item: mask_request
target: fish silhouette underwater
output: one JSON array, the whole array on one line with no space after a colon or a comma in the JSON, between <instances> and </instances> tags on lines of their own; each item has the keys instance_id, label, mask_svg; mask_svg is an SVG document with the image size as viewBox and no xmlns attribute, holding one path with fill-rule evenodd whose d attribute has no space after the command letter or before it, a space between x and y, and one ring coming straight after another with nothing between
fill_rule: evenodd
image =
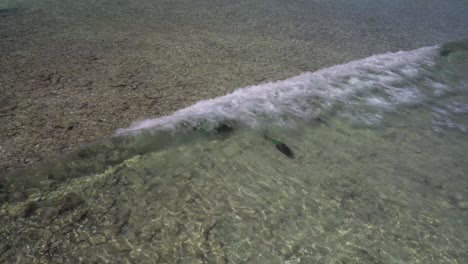
<instances>
[{"instance_id":1,"label":"fish silhouette underwater","mask_svg":"<svg viewBox=\"0 0 468 264\"><path fill-rule=\"evenodd\" d=\"M275 145L276 149L280 151L282 153L289 158L293 159L294 157L295 156L293 151L284 143L278 140L273 138L266 135L263 136L268 140Z\"/></svg>"}]
</instances>

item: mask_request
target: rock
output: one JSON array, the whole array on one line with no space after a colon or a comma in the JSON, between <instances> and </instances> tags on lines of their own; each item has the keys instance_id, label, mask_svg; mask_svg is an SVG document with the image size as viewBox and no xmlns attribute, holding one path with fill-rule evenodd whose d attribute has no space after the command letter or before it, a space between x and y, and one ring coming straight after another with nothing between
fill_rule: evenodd
<instances>
[{"instance_id":1,"label":"rock","mask_svg":"<svg viewBox=\"0 0 468 264\"><path fill-rule=\"evenodd\" d=\"M30 201L38 201L41 197L42 195L40 189L36 188L32 188L27 190L26 189L26 193L28 197L29 202Z\"/></svg>"},{"instance_id":2,"label":"rock","mask_svg":"<svg viewBox=\"0 0 468 264\"><path fill-rule=\"evenodd\" d=\"M457 202L457 207L461 210L468 210L468 201L462 201L458 203Z\"/></svg>"},{"instance_id":3,"label":"rock","mask_svg":"<svg viewBox=\"0 0 468 264\"><path fill-rule=\"evenodd\" d=\"M37 210L38 218L38 224L45 226L49 225L57 218L59 214L59 210L58 208L50 207L42 207L44 208L39 208L39 210Z\"/></svg>"},{"instance_id":4,"label":"rock","mask_svg":"<svg viewBox=\"0 0 468 264\"><path fill-rule=\"evenodd\" d=\"M117 251L122 252L129 252L134 248L128 243L130 242L123 240L125 239L118 238L120 239L114 239L110 241L110 245Z\"/></svg>"},{"instance_id":5,"label":"rock","mask_svg":"<svg viewBox=\"0 0 468 264\"><path fill-rule=\"evenodd\" d=\"M113 227L112 227L115 234L118 234L122 232L124 227L128 224L130 218L131 212L131 210L129 209L120 209L115 212L113 216L113 220L114 224Z\"/></svg>"},{"instance_id":6,"label":"rock","mask_svg":"<svg viewBox=\"0 0 468 264\"><path fill-rule=\"evenodd\" d=\"M53 235L52 231L51 231L47 229L46 229L41 233L41 237L45 240L49 240Z\"/></svg>"},{"instance_id":7,"label":"rock","mask_svg":"<svg viewBox=\"0 0 468 264\"><path fill-rule=\"evenodd\" d=\"M298 263L303 264L317 263L317 260L313 258L310 256L304 256L300 258L300 262Z\"/></svg>"},{"instance_id":8,"label":"rock","mask_svg":"<svg viewBox=\"0 0 468 264\"><path fill-rule=\"evenodd\" d=\"M101 234L97 234L97 235L89 237L88 239L89 243L93 245L97 245L102 244L107 242L107 238L103 235Z\"/></svg>"},{"instance_id":9,"label":"rock","mask_svg":"<svg viewBox=\"0 0 468 264\"><path fill-rule=\"evenodd\" d=\"M379 198L383 200L387 200L388 198L385 194L381 193L379 194Z\"/></svg>"},{"instance_id":10,"label":"rock","mask_svg":"<svg viewBox=\"0 0 468 264\"><path fill-rule=\"evenodd\" d=\"M41 240L36 244L35 248L37 249L37 252L41 255L47 254L49 252L51 244L49 241L45 240Z\"/></svg>"},{"instance_id":11,"label":"rock","mask_svg":"<svg viewBox=\"0 0 468 264\"><path fill-rule=\"evenodd\" d=\"M361 261L367 263L377 263L377 258L370 254L367 250L360 248L361 249L357 249L356 254L358 257L359 262Z\"/></svg>"},{"instance_id":12,"label":"rock","mask_svg":"<svg viewBox=\"0 0 468 264\"><path fill-rule=\"evenodd\" d=\"M61 229L62 228L58 225L52 225L50 229L51 231L55 233L56 232L60 231Z\"/></svg>"},{"instance_id":13,"label":"rock","mask_svg":"<svg viewBox=\"0 0 468 264\"><path fill-rule=\"evenodd\" d=\"M293 248L289 245L283 245L280 250L280 253L285 256L286 259L289 259L294 253Z\"/></svg>"},{"instance_id":14,"label":"rock","mask_svg":"<svg viewBox=\"0 0 468 264\"><path fill-rule=\"evenodd\" d=\"M79 206L83 204L84 202L77 194L71 193L66 195L66 196L55 201L54 200L54 205L55 207L60 209L60 213L66 212L74 210Z\"/></svg>"},{"instance_id":15,"label":"rock","mask_svg":"<svg viewBox=\"0 0 468 264\"><path fill-rule=\"evenodd\" d=\"M6 202L7 198L6 194L4 194L0 193L0 203Z\"/></svg>"},{"instance_id":16,"label":"rock","mask_svg":"<svg viewBox=\"0 0 468 264\"><path fill-rule=\"evenodd\" d=\"M18 202L23 201L27 199L27 195L25 193L21 192L13 192L9 197L9 201L14 202Z\"/></svg>"},{"instance_id":17,"label":"rock","mask_svg":"<svg viewBox=\"0 0 468 264\"><path fill-rule=\"evenodd\" d=\"M79 222L85 220L88 214L88 211L84 209L79 209L71 211L70 212L64 215L60 219L59 223L63 226L69 226L71 225Z\"/></svg>"},{"instance_id":18,"label":"rock","mask_svg":"<svg viewBox=\"0 0 468 264\"><path fill-rule=\"evenodd\" d=\"M454 195L453 193L453 198L456 200L461 201L459 200L463 200L464 197L463 196L461 193L455 193Z\"/></svg>"}]
</instances>

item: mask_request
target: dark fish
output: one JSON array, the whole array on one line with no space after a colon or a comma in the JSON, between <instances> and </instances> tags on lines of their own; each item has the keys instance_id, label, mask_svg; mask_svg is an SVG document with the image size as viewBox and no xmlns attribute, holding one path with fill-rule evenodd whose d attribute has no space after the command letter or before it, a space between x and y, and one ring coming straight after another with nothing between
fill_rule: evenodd
<instances>
[{"instance_id":1,"label":"dark fish","mask_svg":"<svg viewBox=\"0 0 468 264\"><path fill-rule=\"evenodd\" d=\"M202 122L201 122L191 128L195 131L198 130L200 130L211 133L218 134L226 133L230 132L234 130L234 127L228 124L224 123L220 123L215 127L214 128L207 126Z\"/></svg>"},{"instance_id":2,"label":"dark fish","mask_svg":"<svg viewBox=\"0 0 468 264\"><path fill-rule=\"evenodd\" d=\"M229 125L224 123L220 123L214 130L214 132L218 134L221 133L231 132L234 128L233 127Z\"/></svg>"},{"instance_id":3,"label":"dark fish","mask_svg":"<svg viewBox=\"0 0 468 264\"><path fill-rule=\"evenodd\" d=\"M452 53L459 51L468 50L468 42L464 41L462 42L451 42L446 44L442 46L439 52L440 55L444 57L446 57L450 55Z\"/></svg>"},{"instance_id":4,"label":"dark fish","mask_svg":"<svg viewBox=\"0 0 468 264\"><path fill-rule=\"evenodd\" d=\"M327 121L322 118L318 116L317 118L316 116L316 120L326 125L328 125L328 123L326 122Z\"/></svg>"},{"instance_id":5,"label":"dark fish","mask_svg":"<svg viewBox=\"0 0 468 264\"><path fill-rule=\"evenodd\" d=\"M285 155L290 158L294 158L294 153L292 151L286 144L282 143L280 144L276 144L275 147L281 152Z\"/></svg>"},{"instance_id":6,"label":"dark fish","mask_svg":"<svg viewBox=\"0 0 468 264\"><path fill-rule=\"evenodd\" d=\"M266 135L263 136L266 138L266 139L271 141L279 151L285 155L290 158L294 158L294 154L292 150L284 143L278 140L272 138Z\"/></svg>"}]
</instances>

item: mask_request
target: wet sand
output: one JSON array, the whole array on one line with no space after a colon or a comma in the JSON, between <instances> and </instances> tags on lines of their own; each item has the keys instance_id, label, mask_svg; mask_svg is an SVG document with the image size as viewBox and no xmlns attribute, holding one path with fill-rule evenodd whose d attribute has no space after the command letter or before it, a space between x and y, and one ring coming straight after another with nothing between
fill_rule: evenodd
<instances>
[{"instance_id":1,"label":"wet sand","mask_svg":"<svg viewBox=\"0 0 468 264\"><path fill-rule=\"evenodd\" d=\"M380 1L369 3L337 1L329 2L224 1L220 3L216 1L140 1L136 3L124 1L48 1L0 2L0 174L58 156L82 145L107 136L139 119L166 115L199 100L223 95L240 87L283 78L383 52L415 48L468 37L468 5L462 1L426 1L407 3L403 1Z\"/></svg>"}]
</instances>

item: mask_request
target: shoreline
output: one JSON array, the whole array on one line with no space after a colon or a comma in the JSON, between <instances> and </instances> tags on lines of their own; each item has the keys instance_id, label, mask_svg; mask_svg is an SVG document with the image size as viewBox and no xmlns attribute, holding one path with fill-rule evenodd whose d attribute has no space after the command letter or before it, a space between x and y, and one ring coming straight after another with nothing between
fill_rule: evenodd
<instances>
[{"instance_id":1,"label":"shoreline","mask_svg":"<svg viewBox=\"0 0 468 264\"><path fill-rule=\"evenodd\" d=\"M352 22L356 32L368 31L375 35L349 36L344 34L351 29L341 21L334 21L329 26L326 22L327 12L334 12L333 7L323 6L322 10L312 11L315 19L322 22L317 25L296 23L309 16L299 11L302 7L278 5L271 8L271 16L259 17L255 8L239 14L247 6L202 6L209 11L195 10L168 3L155 7L117 6L109 6L110 11L101 18L91 5L76 3L69 7L51 0L33 4L28 7L1 8L0 21L5 26L0 29L0 48L2 52L0 63L0 148L0 174L58 157L83 145L106 137L138 120L163 116L201 100L225 95L240 87L283 79L303 73L388 51L406 50L434 44L447 36L417 39L391 39L393 35L373 28L359 28L360 22ZM245 20L229 24L235 13ZM52 3L58 4L51 10L46 9ZM377 39L388 35L388 42ZM313 38L320 32L324 33L322 38ZM259 8L267 4L262 2L255 7ZM293 18L293 11L298 13L298 18ZM97 9L107 7L96 4ZM278 17L282 13L286 18ZM453 36L458 34L454 29Z\"/></svg>"}]
</instances>

